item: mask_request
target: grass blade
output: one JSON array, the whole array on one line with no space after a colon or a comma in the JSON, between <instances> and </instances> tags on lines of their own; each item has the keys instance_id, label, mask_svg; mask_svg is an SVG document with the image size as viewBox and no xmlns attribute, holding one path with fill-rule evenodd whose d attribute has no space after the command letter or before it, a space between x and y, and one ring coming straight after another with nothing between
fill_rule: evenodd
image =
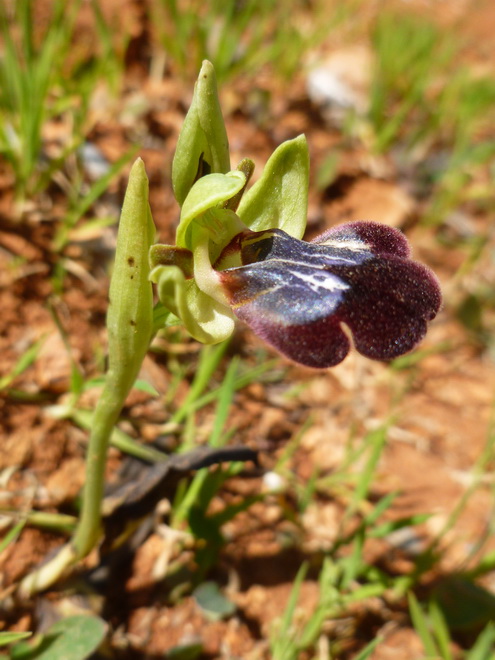
<instances>
[{"instance_id":1,"label":"grass blade","mask_svg":"<svg viewBox=\"0 0 495 660\"><path fill-rule=\"evenodd\" d=\"M411 617L414 627L420 638L423 644L426 656L430 658L438 657L440 654L434 639L429 629L428 623L427 619L416 598L412 592L409 592L408 597L409 608Z\"/></svg>"}]
</instances>

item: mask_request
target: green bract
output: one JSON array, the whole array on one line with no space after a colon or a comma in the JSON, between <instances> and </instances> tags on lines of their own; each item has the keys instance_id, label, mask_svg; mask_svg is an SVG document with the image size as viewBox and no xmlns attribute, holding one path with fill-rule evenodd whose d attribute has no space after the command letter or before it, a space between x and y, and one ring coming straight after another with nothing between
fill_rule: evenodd
<instances>
[{"instance_id":1,"label":"green bract","mask_svg":"<svg viewBox=\"0 0 495 660\"><path fill-rule=\"evenodd\" d=\"M295 139L287 141L278 147L267 162L261 177L243 197L238 208L238 214L247 227L253 231L261 231L273 228L281 229L295 238L302 238L306 225L308 197L309 167L309 156L305 136L301 135Z\"/></svg>"},{"instance_id":2,"label":"green bract","mask_svg":"<svg viewBox=\"0 0 495 660\"><path fill-rule=\"evenodd\" d=\"M178 142L172 170L172 182L175 196L179 204L182 205L196 179L202 174L213 173L227 173L230 169L230 161L228 140L218 97L215 74L213 66L210 62L204 61L198 77L192 102L181 131Z\"/></svg>"},{"instance_id":3,"label":"green bract","mask_svg":"<svg viewBox=\"0 0 495 660\"><path fill-rule=\"evenodd\" d=\"M252 161L245 159L231 172L227 137L219 103L213 67L205 61L199 74L192 103L179 138L172 170L172 177L175 196L181 207L180 221L177 229L175 246L156 245L150 249L151 280L156 283L160 300L169 312L179 318L193 337L204 343L216 343L228 337L234 329L234 316L220 284L219 274L213 267L224 249L236 235L245 230L259 231L277 228L296 238L302 238L306 226L309 168L309 158L305 136L300 136L279 146L268 161L259 180L244 195L244 190L253 168Z\"/></svg>"}]
</instances>

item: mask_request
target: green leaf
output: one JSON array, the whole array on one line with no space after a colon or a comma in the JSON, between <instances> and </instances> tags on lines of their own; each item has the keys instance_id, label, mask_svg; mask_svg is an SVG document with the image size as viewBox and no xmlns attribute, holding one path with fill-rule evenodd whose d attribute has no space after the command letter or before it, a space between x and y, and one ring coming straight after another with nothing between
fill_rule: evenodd
<instances>
[{"instance_id":1,"label":"green leaf","mask_svg":"<svg viewBox=\"0 0 495 660\"><path fill-rule=\"evenodd\" d=\"M371 655L375 649L378 644L383 641L383 637L378 637L370 642L355 658L354 660L367 660Z\"/></svg>"},{"instance_id":2,"label":"green leaf","mask_svg":"<svg viewBox=\"0 0 495 660\"><path fill-rule=\"evenodd\" d=\"M11 543L15 541L22 531L26 523L26 519L20 521L11 529L9 531L0 542L0 553L4 551L8 546ZM0 636L0 641L2 639ZM8 641L4 643L9 643Z\"/></svg>"},{"instance_id":3,"label":"green leaf","mask_svg":"<svg viewBox=\"0 0 495 660\"><path fill-rule=\"evenodd\" d=\"M167 652L164 657L168 660L194 660L199 657L200 657L203 651L203 645L201 642L193 643L189 644L179 645L174 647Z\"/></svg>"},{"instance_id":4,"label":"green leaf","mask_svg":"<svg viewBox=\"0 0 495 660\"><path fill-rule=\"evenodd\" d=\"M449 630L442 611L435 600L431 600L429 607L429 613L432 627L440 652L441 658L444 660L453 660L453 657L451 649L451 642Z\"/></svg>"},{"instance_id":5,"label":"green leaf","mask_svg":"<svg viewBox=\"0 0 495 660\"><path fill-rule=\"evenodd\" d=\"M478 637L474 645L470 651L466 656L466 660L493 660L493 646L495 642L495 628L493 623L489 623Z\"/></svg>"},{"instance_id":6,"label":"green leaf","mask_svg":"<svg viewBox=\"0 0 495 660\"><path fill-rule=\"evenodd\" d=\"M462 576L451 576L440 583L434 592L434 596L443 613L449 628L456 630L469 630L484 625L495 618L495 596L484 588Z\"/></svg>"},{"instance_id":7,"label":"green leaf","mask_svg":"<svg viewBox=\"0 0 495 660\"><path fill-rule=\"evenodd\" d=\"M196 365L193 381L185 398L178 409L170 420L175 423L181 423L193 410L192 406L205 391L212 380L213 376L226 352L228 346L228 342L223 342L214 347L208 345L203 347L200 353L199 360ZM220 388L220 395L223 389Z\"/></svg>"},{"instance_id":8,"label":"green leaf","mask_svg":"<svg viewBox=\"0 0 495 660\"><path fill-rule=\"evenodd\" d=\"M375 597L381 597L385 593L387 589L387 585L382 584L378 583L374 583L370 584L365 584L359 587L350 593L345 599L346 603L358 602L362 602L368 599Z\"/></svg>"},{"instance_id":9,"label":"green leaf","mask_svg":"<svg viewBox=\"0 0 495 660\"><path fill-rule=\"evenodd\" d=\"M46 338L46 335L44 335L25 351L21 356L13 368L10 373L0 379L0 390L4 389L10 385L17 376L21 374L34 363L43 344Z\"/></svg>"},{"instance_id":10,"label":"green leaf","mask_svg":"<svg viewBox=\"0 0 495 660\"><path fill-rule=\"evenodd\" d=\"M115 427L112 431L110 438L110 444L114 447L125 453L151 463L161 461L167 458L166 454L152 447L137 441L131 437L119 428ZM89 431L93 428L93 420L94 414L92 411L79 409L80 410L72 410L69 415L72 421L80 427Z\"/></svg>"},{"instance_id":11,"label":"green leaf","mask_svg":"<svg viewBox=\"0 0 495 660\"><path fill-rule=\"evenodd\" d=\"M391 521L388 521L369 530L369 535L374 538L383 538L396 531L407 528L413 528L417 525L424 523L431 518L433 514L418 514Z\"/></svg>"},{"instance_id":12,"label":"green leaf","mask_svg":"<svg viewBox=\"0 0 495 660\"><path fill-rule=\"evenodd\" d=\"M32 635L32 632L0 632L0 646L4 646L10 644L29 637Z\"/></svg>"},{"instance_id":13,"label":"green leaf","mask_svg":"<svg viewBox=\"0 0 495 660\"><path fill-rule=\"evenodd\" d=\"M159 392L148 382L142 379L137 379L134 384L133 388L137 390L151 395L155 397L159 396Z\"/></svg>"},{"instance_id":14,"label":"green leaf","mask_svg":"<svg viewBox=\"0 0 495 660\"><path fill-rule=\"evenodd\" d=\"M275 228L281 229L290 235L298 239L302 238L306 227L309 177L309 154L305 136L301 135L295 139L285 142L276 149L266 164L262 176L244 195L241 201L237 212L243 222L253 231L260 231Z\"/></svg>"},{"instance_id":15,"label":"green leaf","mask_svg":"<svg viewBox=\"0 0 495 660\"><path fill-rule=\"evenodd\" d=\"M294 580L288 602L280 622L280 626L276 631L276 635L271 642L271 651L273 660L289 660L296 659L298 651L298 644L294 637L294 617L302 585L310 565L305 561L300 567Z\"/></svg>"},{"instance_id":16,"label":"green leaf","mask_svg":"<svg viewBox=\"0 0 495 660\"><path fill-rule=\"evenodd\" d=\"M97 617L86 615L75 615L56 622L42 637L39 643L34 647L27 644L19 644L11 650L11 660L85 660L100 646L106 631L106 625L103 620Z\"/></svg>"},{"instance_id":17,"label":"green leaf","mask_svg":"<svg viewBox=\"0 0 495 660\"><path fill-rule=\"evenodd\" d=\"M198 605L204 613L210 620L216 621L230 616L235 612L236 608L235 604L224 596L221 592L217 584L213 582L204 582L195 589L193 595Z\"/></svg>"},{"instance_id":18,"label":"green leaf","mask_svg":"<svg viewBox=\"0 0 495 660\"><path fill-rule=\"evenodd\" d=\"M197 392L195 396L191 398L187 397L186 400L187 405L183 404L173 416L172 421L176 423L182 423L190 414L215 401L221 396L223 388L223 385L206 393ZM259 364L238 376L235 381L233 387L234 391L239 390L254 382L258 382L263 379L266 380L266 374L269 373L272 375L276 374L277 359L269 361L265 361ZM281 376L276 376L274 380L278 380ZM196 387L194 382L192 388Z\"/></svg>"},{"instance_id":19,"label":"green leaf","mask_svg":"<svg viewBox=\"0 0 495 660\"><path fill-rule=\"evenodd\" d=\"M409 608L412 621L415 629L422 641L425 653L427 657L439 657L439 652L433 636L430 631L427 618L414 594L411 591L408 595Z\"/></svg>"},{"instance_id":20,"label":"green leaf","mask_svg":"<svg viewBox=\"0 0 495 660\"><path fill-rule=\"evenodd\" d=\"M196 179L203 174L214 173L227 173L230 169L230 161L228 139L219 102L215 74L213 65L205 60L200 71L196 84L192 103L185 119L179 138L172 168L172 182L175 196L181 207Z\"/></svg>"},{"instance_id":21,"label":"green leaf","mask_svg":"<svg viewBox=\"0 0 495 660\"><path fill-rule=\"evenodd\" d=\"M281 622L281 628L279 632L281 636L289 636L293 622L294 616L302 585L309 569L309 562L303 562L298 571L294 580L288 602L283 616Z\"/></svg>"}]
</instances>

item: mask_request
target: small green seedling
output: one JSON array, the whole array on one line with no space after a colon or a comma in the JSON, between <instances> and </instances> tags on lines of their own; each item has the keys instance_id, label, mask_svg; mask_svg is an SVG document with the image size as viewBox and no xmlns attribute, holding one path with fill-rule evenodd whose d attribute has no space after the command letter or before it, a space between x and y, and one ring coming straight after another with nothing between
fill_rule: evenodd
<instances>
[{"instance_id":1,"label":"small green seedling","mask_svg":"<svg viewBox=\"0 0 495 660\"><path fill-rule=\"evenodd\" d=\"M31 633L0 633L0 644L13 643L8 658L12 660L84 660L92 655L100 645L106 633L106 623L98 617L87 615L75 615L60 620L55 623L44 633L36 636L29 642L19 641L31 636ZM0 660L6 660L7 656L0 655Z\"/></svg>"}]
</instances>

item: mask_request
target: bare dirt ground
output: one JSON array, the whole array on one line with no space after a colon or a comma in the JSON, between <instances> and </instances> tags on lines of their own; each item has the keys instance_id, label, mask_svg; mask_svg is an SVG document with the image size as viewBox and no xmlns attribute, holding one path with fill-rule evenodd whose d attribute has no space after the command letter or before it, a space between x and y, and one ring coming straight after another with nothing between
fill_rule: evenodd
<instances>
[{"instance_id":1,"label":"bare dirt ground","mask_svg":"<svg viewBox=\"0 0 495 660\"><path fill-rule=\"evenodd\" d=\"M495 375L493 356L459 321L455 310L472 284L494 275L493 257L487 248L470 274L459 276L466 250L441 240L440 231L421 225L422 203L410 194L387 159L373 161L370 155L349 145L332 186L320 192L312 185L307 236L312 236L337 223L352 219L378 220L405 229L416 257L434 269L441 282L446 302L422 346L426 354L418 363L399 371L352 354L339 367L319 373L279 361L284 375L273 382L255 383L236 394L228 424L237 442L259 450L263 472L272 468L295 436L300 438L286 465L295 484L304 484L318 470L322 476L337 473L352 435L354 444L386 422L389 436L372 489L372 500L392 491L400 492L386 516L392 518L423 513L432 514L409 538L366 543L363 556L393 574L407 574L414 567L414 555L403 549L405 540L423 545L440 530L474 481L472 468L482 455L492 428ZM67 401L72 357L87 379L102 373L109 265L115 238L114 227L88 234L76 227L65 253L68 269L63 292L53 291L54 254L51 248L55 224L64 212L64 198L56 187L27 211L21 224L14 218L11 175L0 160L0 376L8 374L28 347L44 339L35 364L15 379L11 389L0 392L0 509L73 512L73 501L83 483L86 433L69 421L55 418L52 407ZM112 628L107 657L157 658L176 645L198 637L204 645L203 658L269 658L267 639L274 621L284 613L296 571L305 557L318 567L317 559L336 539L348 496L321 491L301 515L290 496L269 496L227 524L225 544L212 574L236 605L236 615L222 621L208 621L189 595L171 602L155 569L170 545L157 528L152 529L133 555L106 585L103 594L54 589L25 604L16 602L13 589L20 579L63 541L61 535L29 526L0 554L0 630L44 630L59 613L88 608L103 615ZM139 144L151 183L151 205L162 242L172 242L178 215L170 184L171 160L192 87L167 75L157 82L145 77L146 51L139 4L106 1L101 4L111 13L115 5L132 27L133 39L121 98L109 109L104 100L93 105L90 140L113 162L134 142ZM272 91L265 121L257 123L251 91L243 79L221 91L233 158L252 157L260 169L277 143L305 132L312 157L312 180L338 136L307 97L303 74L288 87L261 74L256 87ZM347 619L328 623L328 636L341 640L340 658L352 658L363 645L379 634L384 637L372 656L373 660L411 660L423 657L422 646L411 625L404 602L372 600L356 604ZM147 443L155 441L176 405L167 399L170 361L181 364L185 375L176 395L179 402L186 396L200 346L183 338L172 344L173 355L151 354L144 363L143 376L160 392L160 400L134 391L126 405L124 428ZM440 562L424 581L425 591L443 575L456 574L491 524L494 502L489 469L442 541ZM415 11L429 13L444 25L460 25L470 44L464 55L476 68L493 67L495 52L490 45L495 9L490 1L418 2L405 3ZM264 489L261 471L253 471L251 478L235 477L219 493L217 505ZM244 328L239 328L226 357L239 354L250 364L264 347ZM94 216L119 209L126 180L126 172L93 208ZM302 619L313 611L318 595L315 568L304 582L297 611ZM197 414L198 441L205 441L213 423L213 410L207 407ZM470 215L466 210L472 231L486 233L492 218L487 214ZM117 119L125 108L138 101L146 108L128 124ZM116 481L122 455L111 449L108 479ZM83 395L86 406L94 405L97 387ZM55 314L67 334L70 353L54 320ZM493 574L486 575L483 585L493 589ZM47 126L48 139L61 127ZM482 552L495 549L489 537ZM214 381L221 383L226 361ZM95 566L96 556L89 557L87 567Z\"/></svg>"}]
</instances>

